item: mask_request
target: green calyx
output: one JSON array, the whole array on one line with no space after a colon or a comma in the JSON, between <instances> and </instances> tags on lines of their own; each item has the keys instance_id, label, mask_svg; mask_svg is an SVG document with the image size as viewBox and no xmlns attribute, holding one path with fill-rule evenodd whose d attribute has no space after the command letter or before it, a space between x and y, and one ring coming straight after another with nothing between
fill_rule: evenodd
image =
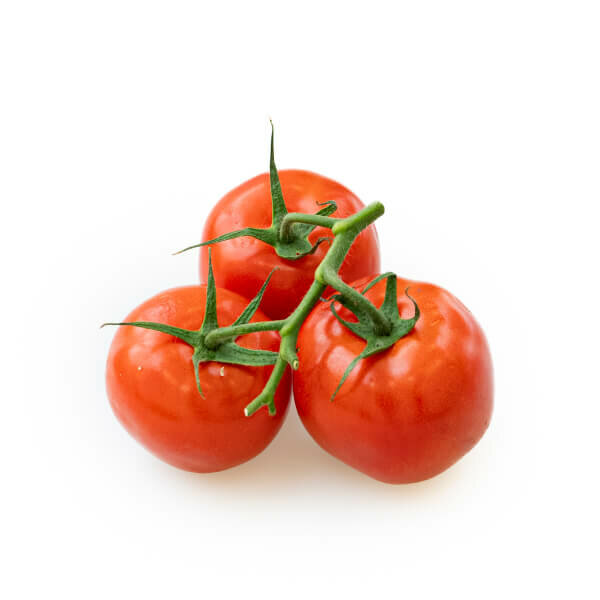
<instances>
[{"instance_id":1,"label":"green calyx","mask_svg":"<svg viewBox=\"0 0 600 600\"><path fill-rule=\"evenodd\" d=\"M292 222L285 217L289 215L284 199L274 157L274 128L271 121L272 129L270 151L270 181L272 208L272 222L268 228L246 228L230 232L208 241L192 245L174 254L179 254L188 250L221 242L241 237L252 237L272 246L279 257L290 260L295 260L314 253L323 242L332 240L327 237L321 237L313 244L307 238L314 230L318 226L328 222L327 218L337 210L336 202L331 201L324 203L323 208L313 215L291 215L300 217Z\"/></svg>"},{"instance_id":2,"label":"green calyx","mask_svg":"<svg viewBox=\"0 0 600 600\"><path fill-rule=\"evenodd\" d=\"M400 319L397 301L397 279L395 273L384 273L372 280L360 293L363 297L366 292L382 279L387 279L384 301L378 311L389 320L389 327L388 331L381 332L372 317L373 313L356 304L354 296L339 294L332 296L333 301L330 307L334 316L342 325L367 342L365 348L349 365L343 375L330 400L333 401L338 392L358 362L363 359L386 350L411 331L416 324L420 316L420 310L414 299L408 293L408 287L405 291L406 296L410 299L414 306L414 316L409 319ZM357 318L359 322L350 322L340 317L334 305L335 301L350 309ZM359 293L354 289L355 294Z\"/></svg>"},{"instance_id":3,"label":"green calyx","mask_svg":"<svg viewBox=\"0 0 600 600\"><path fill-rule=\"evenodd\" d=\"M250 327L251 331L246 332L276 329L271 322L265 324L265 322L249 323L256 312L273 272L269 276L257 294L232 325L226 328L219 328L217 317L217 304L216 288L212 268L212 263L209 252L209 271L208 275L205 313L202 325L199 330L188 330L159 323L149 322L134 322L106 323L102 325L122 325L139 327L164 333L175 337L190 345L194 349L192 360L198 391L204 398L199 377L198 368L200 363L213 361L223 363L256 366L274 365L278 358L278 354L270 351L249 349L242 347L235 343L235 339L244 332L244 328ZM230 334L221 335L216 343L211 343L211 332L224 332L229 329ZM274 409L274 404L268 408L271 413Z\"/></svg>"}]
</instances>

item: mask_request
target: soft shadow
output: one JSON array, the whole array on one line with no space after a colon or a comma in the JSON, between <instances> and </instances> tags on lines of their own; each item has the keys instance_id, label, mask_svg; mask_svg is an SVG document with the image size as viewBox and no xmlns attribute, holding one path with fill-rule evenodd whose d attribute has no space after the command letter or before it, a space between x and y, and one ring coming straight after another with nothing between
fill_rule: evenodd
<instances>
[{"instance_id":1,"label":"soft shadow","mask_svg":"<svg viewBox=\"0 0 600 600\"><path fill-rule=\"evenodd\" d=\"M440 475L424 482L402 485L391 485L377 481L350 467L325 452L312 439L301 423L292 400L288 416L279 434L267 449L257 457L240 466L217 473L205 474L188 473L161 463L167 477L177 485L197 487L219 493L243 494L246 498L278 495L317 487L323 489L325 493L333 488L344 491L351 495L401 498L411 501L417 498L442 494L462 479L461 461Z\"/></svg>"}]
</instances>

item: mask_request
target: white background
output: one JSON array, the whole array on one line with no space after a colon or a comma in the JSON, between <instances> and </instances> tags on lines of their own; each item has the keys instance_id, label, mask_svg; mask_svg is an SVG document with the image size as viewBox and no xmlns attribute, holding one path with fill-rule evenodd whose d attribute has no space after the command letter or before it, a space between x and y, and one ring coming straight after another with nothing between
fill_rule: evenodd
<instances>
[{"instance_id":1,"label":"white background","mask_svg":"<svg viewBox=\"0 0 600 600\"><path fill-rule=\"evenodd\" d=\"M347 2L30 2L4 1L0 10L0 178L2 206L2 393L1 594L3 598L322 598L445 598L598 597L598 443L600 395L598 391L598 220L600 139L599 16L596 1ZM196 282L197 255L169 256L172 251L199 240L203 221L212 205L232 187L267 168L269 116L276 122L278 166L311 169L341 181L366 202L383 200L388 211L378 225L385 269L447 287L471 308L488 334L496 369L496 405L491 427L479 445L456 466L428 483L391 487L361 475L321 451L303 430L293 410L275 442L253 462L220 474L194 475L164 465L136 444L112 416L104 391L104 362L113 331L97 329L102 321L123 318L135 305L164 288Z\"/></svg>"}]
</instances>

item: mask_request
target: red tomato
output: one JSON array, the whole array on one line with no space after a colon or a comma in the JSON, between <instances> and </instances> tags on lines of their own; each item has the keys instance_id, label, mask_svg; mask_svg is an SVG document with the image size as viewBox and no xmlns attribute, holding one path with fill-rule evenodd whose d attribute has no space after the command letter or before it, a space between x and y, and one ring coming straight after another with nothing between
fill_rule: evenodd
<instances>
[{"instance_id":1,"label":"red tomato","mask_svg":"<svg viewBox=\"0 0 600 600\"><path fill-rule=\"evenodd\" d=\"M315 253L296 260L281 259L272 247L254 238L242 237L212 245L212 260L216 284L249 298L255 295L272 269L279 266L264 295L261 308L271 319L281 319L291 314L313 281L314 271L325 255L329 247L327 243L321 244ZM265 228L271 225L272 213L269 174L261 174L231 191L220 200L207 218L202 239L206 241L232 231L248 227ZM337 182L310 172L298 170L283 170L278 173L288 212L315 213L323 207L318 204L334 200L339 208L331 217L341 218L346 217L365 207L354 194ZM357 237L340 270L341 277L349 281L378 272L380 264L378 238L374 226L370 226ZM202 282L207 282L208 264L208 247L202 247L200 254L200 277ZM308 236L311 244L321 237L333 237L330 230L318 227Z\"/></svg>"},{"instance_id":2,"label":"red tomato","mask_svg":"<svg viewBox=\"0 0 600 600\"><path fill-rule=\"evenodd\" d=\"M248 418L244 414L244 407L261 392L273 367L252 367L210 362L199 364L199 376L204 398L198 393L192 362L192 347L170 335L130 326L121 326L116 333L109 353L106 378L109 399L115 414L131 435L162 460L182 469L198 472L213 472L235 466L256 456L269 444L281 427L288 406L290 393L290 375L285 374L275 396L277 414L271 417L265 409ZM143 303L128 316L127 321L153 321L187 329L199 329L203 321L206 298L206 286L189 286L171 289L157 295ZM220 326L230 325L246 306L247 300L232 292L217 288L218 305L217 312ZM237 343L248 348L277 351L279 339L275 332L260 332L238 338ZM265 315L258 311L252 321L265 320Z\"/></svg>"},{"instance_id":3,"label":"red tomato","mask_svg":"<svg viewBox=\"0 0 600 600\"><path fill-rule=\"evenodd\" d=\"M359 362L334 399L330 399L347 366L364 348L365 342L339 323L332 314L328 304L321 304L315 308L303 325L298 340L300 367L293 377L294 396L299 416L312 437L327 451L341 460L376 479L391 483L410 483L430 478L448 468L473 447L482 436L490 421L493 403L493 382L491 358L484 334L468 309L447 291L430 284L398 279L398 304L401 318L411 318L415 310L403 291L407 286L420 308L421 316L413 330L389 349ZM382 305L386 281L381 281L365 294L377 307ZM356 320L349 311L340 306L339 315L348 320ZM365 278L352 286L361 290L370 278Z\"/></svg>"}]
</instances>

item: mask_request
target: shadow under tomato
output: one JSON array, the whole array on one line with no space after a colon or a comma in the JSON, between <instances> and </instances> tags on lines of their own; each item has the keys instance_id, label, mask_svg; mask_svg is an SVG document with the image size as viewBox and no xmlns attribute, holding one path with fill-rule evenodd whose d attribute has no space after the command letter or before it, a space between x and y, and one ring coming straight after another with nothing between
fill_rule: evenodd
<instances>
[{"instance_id":1,"label":"shadow under tomato","mask_svg":"<svg viewBox=\"0 0 600 600\"><path fill-rule=\"evenodd\" d=\"M311 488L332 489L346 489L349 494L363 493L398 497L407 499L438 494L462 477L461 461L440 475L422 482L404 485L391 485L377 481L350 467L327 453L314 442L301 423L292 400L288 415L278 435L268 448L257 457L237 467L216 473L200 474L185 472L161 463L169 476L175 478L179 484L194 487L194 480L204 488L216 493L225 492L246 497L260 497L292 491L297 492Z\"/></svg>"}]
</instances>

